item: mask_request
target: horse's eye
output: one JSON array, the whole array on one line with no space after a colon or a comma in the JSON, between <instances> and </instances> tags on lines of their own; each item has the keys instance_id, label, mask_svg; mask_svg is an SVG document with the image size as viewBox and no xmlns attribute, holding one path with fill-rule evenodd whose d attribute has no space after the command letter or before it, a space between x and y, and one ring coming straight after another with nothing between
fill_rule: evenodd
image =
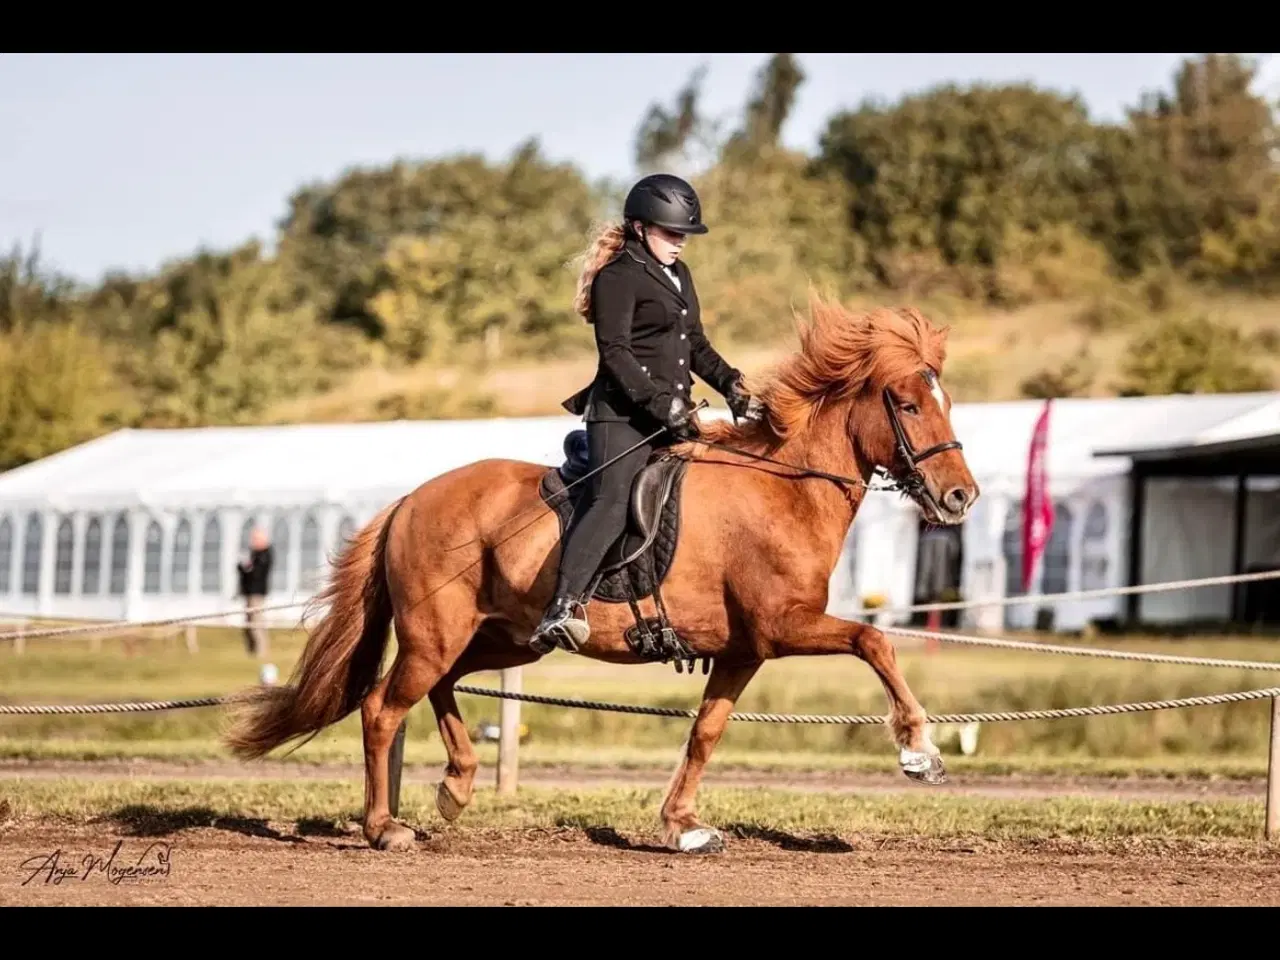
<instances>
[{"instance_id":1,"label":"horse's eye","mask_svg":"<svg viewBox=\"0 0 1280 960\"><path fill-rule=\"evenodd\" d=\"M908 414L915 415L919 413L919 408L913 403L908 402L903 405L902 409Z\"/></svg>"}]
</instances>

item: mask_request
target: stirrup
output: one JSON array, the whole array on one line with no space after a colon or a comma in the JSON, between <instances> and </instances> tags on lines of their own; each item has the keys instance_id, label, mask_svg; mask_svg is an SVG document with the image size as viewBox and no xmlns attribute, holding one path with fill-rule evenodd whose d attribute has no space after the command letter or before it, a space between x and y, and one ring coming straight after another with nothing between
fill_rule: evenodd
<instances>
[{"instance_id":1,"label":"stirrup","mask_svg":"<svg viewBox=\"0 0 1280 960\"><path fill-rule=\"evenodd\" d=\"M545 654L558 647L575 654L589 638L590 630L585 615L579 616L570 613L549 621L545 617L530 639L529 645L534 651ZM582 601L569 600L571 607L583 608Z\"/></svg>"}]
</instances>

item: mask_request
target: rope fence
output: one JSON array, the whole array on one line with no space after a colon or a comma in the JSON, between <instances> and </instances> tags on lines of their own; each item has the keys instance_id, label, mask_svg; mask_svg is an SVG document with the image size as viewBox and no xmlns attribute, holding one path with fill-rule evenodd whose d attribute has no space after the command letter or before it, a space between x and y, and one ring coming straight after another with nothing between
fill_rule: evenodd
<instances>
[{"instance_id":1,"label":"rope fence","mask_svg":"<svg viewBox=\"0 0 1280 960\"><path fill-rule=\"evenodd\" d=\"M1062 719L1177 709L1280 697L1280 687L1169 700L1042 710L928 715L925 722L941 724L986 723ZM0 715L66 715L147 712L214 706L251 701L251 696L215 696L180 700L91 704L34 705L0 705ZM698 710L615 703L512 692L485 687L456 685L455 692L554 706L638 715L693 719L698 716ZM886 715L778 714L751 712L733 712L728 719L743 722L798 724L873 725L886 723Z\"/></svg>"}]
</instances>

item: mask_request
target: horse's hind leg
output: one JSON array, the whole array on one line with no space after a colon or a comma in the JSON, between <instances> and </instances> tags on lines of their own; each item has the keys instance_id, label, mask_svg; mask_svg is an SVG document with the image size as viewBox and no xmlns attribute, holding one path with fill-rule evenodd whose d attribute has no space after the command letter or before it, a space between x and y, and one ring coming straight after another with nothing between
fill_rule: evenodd
<instances>
[{"instance_id":1,"label":"horse's hind leg","mask_svg":"<svg viewBox=\"0 0 1280 960\"><path fill-rule=\"evenodd\" d=\"M457 705L454 687L464 677L473 672L505 669L536 662L541 656L525 647L514 647L499 626L485 624L477 633L475 638L451 669L430 691L429 697L436 716L440 734L448 755L444 778L437 787L436 804L438 812L447 822L457 819L472 799L478 762L473 745Z\"/></svg>"},{"instance_id":2,"label":"horse's hind leg","mask_svg":"<svg viewBox=\"0 0 1280 960\"><path fill-rule=\"evenodd\" d=\"M413 849L414 831L392 819L389 804L389 752L396 732L408 711L432 690L458 659L472 636L479 618L474 606L451 591L436 596L409 614L397 614L395 622L398 652L393 666L362 703L366 777L364 834L369 844L379 850L403 851Z\"/></svg>"},{"instance_id":3,"label":"horse's hind leg","mask_svg":"<svg viewBox=\"0 0 1280 960\"><path fill-rule=\"evenodd\" d=\"M661 809L664 844L682 852L707 853L722 851L724 843L720 831L701 826L695 811L695 796L706 765L715 747L722 736L736 702L761 665L759 662L729 665L716 659L706 685L703 700L679 765L674 773Z\"/></svg>"}]
</instances>

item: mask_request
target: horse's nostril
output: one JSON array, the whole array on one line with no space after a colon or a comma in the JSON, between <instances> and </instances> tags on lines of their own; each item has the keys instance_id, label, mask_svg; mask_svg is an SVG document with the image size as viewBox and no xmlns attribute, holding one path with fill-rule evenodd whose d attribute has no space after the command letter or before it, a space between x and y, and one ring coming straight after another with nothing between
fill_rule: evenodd
<instances>
[{"instance_id":1,"label":"horse's nostril","mask_svg":"<svg viewBox=\"0 0 1280 960\"><path fill-rule=\"evenodd\" d=\"M952 511L959 511L964 508L968 501L968 496L964 489L960 487L955 487L948 491L944 497L944 504Z\"/></svg>"}]
</instances>

